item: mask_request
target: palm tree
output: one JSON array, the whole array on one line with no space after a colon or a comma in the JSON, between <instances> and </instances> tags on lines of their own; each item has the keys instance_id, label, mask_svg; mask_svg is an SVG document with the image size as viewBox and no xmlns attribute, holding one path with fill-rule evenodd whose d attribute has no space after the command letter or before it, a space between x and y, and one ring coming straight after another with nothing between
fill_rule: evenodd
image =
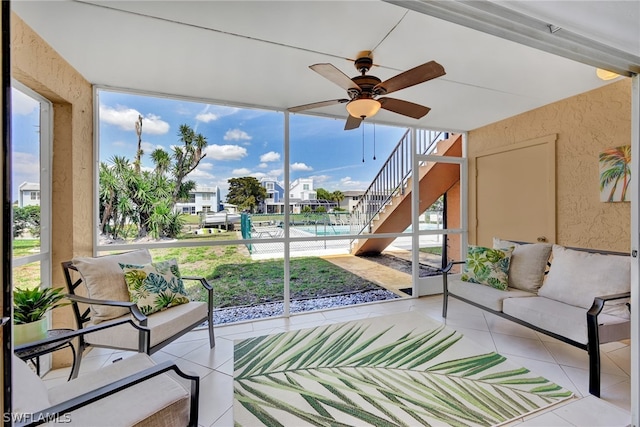
<instances>
[{"instance_id":1,"label":"palm tree","mask_svg":"<svg viewBox=\"0 0 640 427\"><path fill-rule=\"evenodd\" d=\"M343 199L344 201L345 196L344 195L341 191L337 190L331 193L331 200L336 201L338 204L338 206Z\"/></svg>"},{"instance_id":2,"label":"palm tree","mask_svg":"<svg viewBox=\"0 0 640 427\"><path fill-rule=\"evenodd\" d=\"M608 168L601 172L600 177L600 189L601 191L613 182L607 201L612 203L620 179L624 180L623 181L620 201L625 201L627 189L630 182L630 177L631 145L625 145L608 149L599 154L599 161Z\"/></svg>"}]
</instances>

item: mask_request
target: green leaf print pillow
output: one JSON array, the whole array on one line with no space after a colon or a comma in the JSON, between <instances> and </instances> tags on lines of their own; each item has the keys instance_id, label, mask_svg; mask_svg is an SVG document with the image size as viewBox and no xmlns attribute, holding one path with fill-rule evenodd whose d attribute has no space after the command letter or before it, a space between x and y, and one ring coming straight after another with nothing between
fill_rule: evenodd
<instances>
[{"instance_id":1,"label":"green leaf print pillow","mask_svg":"<svg viewBox=\"0 0 640 427\"><path fill-rule=\"evenodd\" d=\"M143 314L148 315L166 309L170 307L189 302L179 270L176 259L171 260L141 265L129 264L120 264L125 276L125 280L130 294L130 300L138 305Z\"/></svg>"},{"instance_id":2,"label":"green leaf print pillow","mask_svg":"<svg viewBox=\"0 0 640 427\"><path fill-rule=\"evenodd\" d=\"M463 271L461 279L464 281L486 285L501 290L506 290L508 286L508 274L511 256L514 247L503 249L494 249L485 247L469 245L468 248L467 259Z\"/></svg>"}]
</instances>

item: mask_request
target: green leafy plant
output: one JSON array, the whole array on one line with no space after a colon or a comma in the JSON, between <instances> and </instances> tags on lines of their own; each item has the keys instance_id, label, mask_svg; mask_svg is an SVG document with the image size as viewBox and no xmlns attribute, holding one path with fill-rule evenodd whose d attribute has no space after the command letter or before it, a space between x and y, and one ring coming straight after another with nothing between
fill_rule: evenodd
<instances>
[{"instance_id":1,"label":"green leafy plant","mask_svg":"<svg viewBox=\"0 0 640 427\"><path fill-rule=\"evenodd\" d=\"M47 312L51 309L70 304L62 301L65 297L63 288L49 288L41 289L39 286L31 289L27 288L21 288L14 289L13 295L14 315L14 324L24 324L34 322L42 319Z\"/></svg>"}]
</instances>

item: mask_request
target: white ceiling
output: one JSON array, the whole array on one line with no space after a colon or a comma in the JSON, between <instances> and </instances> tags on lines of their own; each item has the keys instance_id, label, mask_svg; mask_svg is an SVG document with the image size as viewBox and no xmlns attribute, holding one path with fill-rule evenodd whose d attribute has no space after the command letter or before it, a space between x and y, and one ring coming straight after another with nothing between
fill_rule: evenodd
<instances>
[{"instance_id":1,"label":"white ceiling","mask_svg":"<svg viewBox=\"0 0 640 427\"><path fill-rule=\"evenodd\" d=\"M376 1L117 1L93 2L61 1L13 1L13 9L91 83L121 88L192 97L217 102L282 110L296 105L346 97L344 90L307 68L313 63L330 62L351 77L357 74L352 62L360 50L373 50L375 66L370 73L384 80L400 72L434 59L445 67L447 74L437 79L394 93L393 97L419 103L433 108L428 115L417 121L384 110L374 117L376 122L448 130L470 130L606 84L597 78L593 67L426 15L391 3ZM635 1L500 1L500 5L628 53L633 63L640 54L640 2ZM346 118L344 104L311 111L318 114Z\"/></svg>"}]
</instances>

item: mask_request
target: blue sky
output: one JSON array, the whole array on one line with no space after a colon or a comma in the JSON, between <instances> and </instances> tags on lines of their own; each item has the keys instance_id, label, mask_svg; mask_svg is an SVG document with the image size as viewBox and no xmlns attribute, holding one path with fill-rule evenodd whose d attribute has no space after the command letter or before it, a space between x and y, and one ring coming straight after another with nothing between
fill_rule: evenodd
<instances>
[{"instance_id":1,"label":"blue sky","mask_svg":"<svg viewBox=\"0 0 640 427\"><path fill-rule=\"evenodd\" d=\"M265 110L240 108L175 99L101 90L99 94L99 131L100 161L109 162L116 155L126 157L133 161L137 145L135 125L138 115L143 116L143 167L152 168L150 153L158 146L170 152L171 146L179 143L177 133L180 125L186 124L206 137L208 144L205 157L189 178L204 186L219 186L224 198L228 188L227 180L234 177L253 176L257 178L272 177L282 182L284 178L284 113ZM344 121L292 114L290 118L290 166L291 181L300 178L313 178L315 188L321 187L329 191L365 190L406 130L406 129L379 125L375 125L376 160L373 159L374 126L370 123L364 124L365 162L362 162L363 135L362 128L344 132ZM14 143L14 171L24 170L14 177L14 190L21 181L38 182L38 178L28 166L37 156L34 152L37 140L37 109L19 96L14 96L14 141L20 140L18 144Z\"/></svg>"}]
</instances>

